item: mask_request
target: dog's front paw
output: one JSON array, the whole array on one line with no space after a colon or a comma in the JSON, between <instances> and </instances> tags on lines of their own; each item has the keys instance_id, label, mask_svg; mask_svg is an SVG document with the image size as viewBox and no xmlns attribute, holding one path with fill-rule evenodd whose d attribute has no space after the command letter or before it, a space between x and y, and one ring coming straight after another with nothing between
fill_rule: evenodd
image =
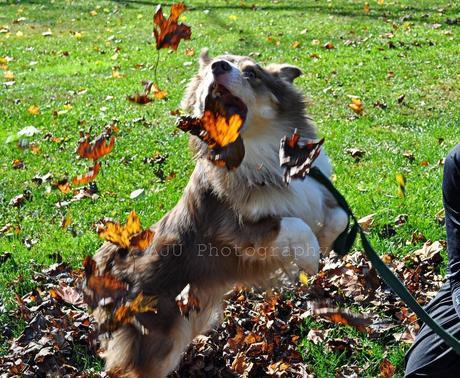
<instances>
[{"instance_id":1,"label":"dog's front paw","mask_svg":"<svg viewBox=\"0 0 460 378\"><path fill-rule=\"evenodd\" d=\"M275 241L275 246L281 250L281 256L295 262L298 267L310 275L316 274L319 268L320 252L318 240L309 226L304 221L299 218L291 217L284 217L281 222L279 234Z\"/></svg>"}]
</instances>

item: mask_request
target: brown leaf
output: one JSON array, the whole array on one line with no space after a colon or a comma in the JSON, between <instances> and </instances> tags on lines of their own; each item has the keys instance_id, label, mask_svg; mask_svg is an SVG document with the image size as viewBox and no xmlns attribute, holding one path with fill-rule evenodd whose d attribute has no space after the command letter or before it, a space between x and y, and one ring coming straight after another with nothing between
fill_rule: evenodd
<instances>
[{"instance_id":1,"label":"brown leaf","mask_svg":"<svg viewBox=\"0 0 460 378\"><path fill-rule=\"evenodd\" d=\"M364 231L368 231L369 228L372 224L374 220L374 218L376 214L374 213L372 214L370 214L358 220L358 223Z\"/></svg>"},{"instance_id":2,"label":"brown leaf","mask_svg":"<svg viewBox=\"0 0 460 378\"><path fill-rule=\"evenodd\" d=\"M355 160L355 161L359 161L365 154L365 151L358 148L348 148L344 151L347 153L352 156Z\"/></svg>"},{"instance_id":3,"label":"brown leaf","mask_svg":"<svg viewBox=\"0 0 460 378\"><path fill-rule=\"evenodd\" d=\"M84 174L79 175L73 178L72 181L73 185L83 185L88 183L94 180L98 174L100 170L101 166L101 162L96 161L94 165L95 166L90 167L88 172Z\"/></svg>"},{"instance_id":4,"label":"brown leaf","mask_svg":"<svg viewBox=\"0 0 460 378\"><path fill-rule=\"evenodd\" d=\"M309 172L312 165L320 153L321 146L324 142L324 138L320 140L309 140L301 145L299 144L300 136L296 129L292 135L289 138L286 136L281 140L279 153L280 157L280 163L281 167L285 168L284 179L288 184L292 178L299 178L303 179Z\"/></svg>"},{"instance_id":5,"label":"brown leaf","mask_svg":"<svg viewBox=\"0 0 460 378\"><path fill-rule=\"evenodd\" d=\"M178 23L178 17L187 9L183 3L172 4L170 16L166 20L164 16L161 5L157 6L153 19L153 32L156 42L156 49L166 48L170 48L173 50L177 50L178 45L182 39L187 40L191 38L191 28L183 23Z\"/></svg>"},{"instance_id":6,"label":"brown leaf","mask_svg":"<svg viewBox=\"0 0 460 378\"><path fill-rule=\"evenodd\" d=\"M188 318L190 312L193 311L200 312L200 306L198 298L194 290L188 283L181 292L175 299L180 311L181 315Z\"/></svg>"},{"instance_id":7,"label":"brown leaf","mask_svg":"<svg viewBox=\"0 0 460 378\"><path fill-rule=\"evenodd\" d=\"M67 179L62 179L52 184L52 187L59 190L61 192L65 194L69 193L71 191L71 187L70 184Z\"/></svg>"},{"instance_id":8,"label":"brown leaf","mask_svg":"<svg viewBox=\"0 0 460 378\"><path fill-rule=\"evenodd\" d=\"M50 294L54 299L61 300L65 302L75 306L79 306L83 305L83 298L82 293L78 291L74 288L64 284L60 284L62 285L50 289Z\"/></svg>"},{"instance_id":9,"label":"brown leaf","mask_svg":"<svg viewBox=\"0 0 460 378\"><path fill-rule=\"evenodd\" d=\"M136 94L129 96L127 96L128 101L133 102L139 104L145 104L149 103L153 101L148 95L147 93L136 93Z\"/></svg>"},{"instance_id":10,"label":"brown leaf","mask_svg":"<svg viewBox=\"0 0 460 378\"><path fill-rule=\"evenodd\" d=\"M114 147L115 141L115 136L110 136L108 132L104 132L100 135L92 140L89 133L84 133L80 130L80 139L76 150L76 154L83 158L95 160L99 159L112 151Z\"/></svg>"},{"instance_id":11,"label":"brown leaf","mask_svg":"<svg viewBox=\"0 0 460 378\"><path fill-rule=\"evenodd\" d=\"M25 167L25 165L23 161L24 160L16 159L12 161L12 168L15 169L24 169Z\"/></svg>"},{"instance_id":12,"label":"brown leaf","mask_svg":"<svg viewBox=\"0 0 460 378\"><path fill-rule=\"evenodd\" d=\"M372 323L372 320L365 316L358 314L353 313L347 310L336 307L331 306L326 303L316 302L312 302L312 313L321 317L329 320L334 323L352 326L362 332L366 332L366 327Z\"/></svg>"},{"instance_id":13,"label":"brown leaf","mask_svg":"<svg viewBox=\"0 0 460 378\"><path fill-rule=\"evenodd\" d=\"M396 368L391 363L388 359L385 358L385 359L381 361L380 366L380 372L379 377L382 378L391 378L394 376Z\"/></svg>"}]
</instances>

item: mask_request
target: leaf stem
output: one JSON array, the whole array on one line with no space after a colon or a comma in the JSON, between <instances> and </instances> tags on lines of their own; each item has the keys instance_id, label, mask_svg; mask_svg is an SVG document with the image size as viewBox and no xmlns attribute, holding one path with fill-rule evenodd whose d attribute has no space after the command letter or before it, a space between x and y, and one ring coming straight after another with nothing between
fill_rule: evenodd
<instances>
[{"instance_id":1,"label":"leaf stem","mask_svg":"<svg viewBox=\"0 0 460 378\"><path fill-rule=\"evenodd\" d=\"M157 86L158 87L157 71L159 62L160 54L160 52L158 48L157 51L157 57L156 62L154 68L154 79L155 83Z\"/></svg>"}]
</instances>

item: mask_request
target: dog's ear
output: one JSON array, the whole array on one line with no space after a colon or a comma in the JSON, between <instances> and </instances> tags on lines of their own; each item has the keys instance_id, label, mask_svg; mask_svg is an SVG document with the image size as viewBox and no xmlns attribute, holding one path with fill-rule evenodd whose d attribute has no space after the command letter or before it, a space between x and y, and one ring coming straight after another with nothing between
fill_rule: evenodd
<instances>
[{"instance_id":1,"label":"dog's ear","mask_svg":"<svg viewBox=\"0 0 460 378\"><path fill-rule=\"evenodd\" d=\"M202 48L200 54L199 59L200 69L204 68L206 66L210 63L212 59L209 55L208 48Z\"/></svg>"},{"instance_id":2,"label":"dog's ear","mask_svg":"<svg viewBox=\"0 0 460 378\"><path fill-rule=\"evenodd\" d=\"M292 65L284 64L270 64L270 65L266 67L266 70L274 76L291 83L298 77L302 74L302 71L297 67Z\"/></svg>"}]
</instances>

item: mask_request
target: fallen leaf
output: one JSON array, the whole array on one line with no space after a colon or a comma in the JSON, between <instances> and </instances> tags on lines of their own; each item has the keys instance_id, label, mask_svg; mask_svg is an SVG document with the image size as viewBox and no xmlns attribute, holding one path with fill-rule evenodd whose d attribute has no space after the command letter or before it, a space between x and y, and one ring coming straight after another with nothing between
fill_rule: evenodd
<instances>
[{"instance_id":1,"label":"fallen leaf","mask_svg":"<svg viewBox=\"0 0 460 378\"><path fill-rule=\"evenodd\" d=\"M63 301L67 303L75 306L79 306L83 305L83 297L81 292L72 287L68 286L64 284L60 284L62 285L50 289L50 294L52 298Z\"/></svg>"},{"instance_id":2,"label":"fallen leaf","mask_svg":"<svg viewBox=\"0 0 460 378\"><path fill-rule=\"evenodd\" d=\"M362 101L358 98L352 97L351 100L352 102L347 106L351 109L357 114L360 115L363 113L363 105Z\"/></svg>"},{"instance_id":3,"label":"fallen leaf","mask_svg":"<svg viewBox=\"0 0 460 378\"><path fill-rule=\"evenodd\" d=\"M166 98L168 95L168 93L166 91L159 89L157 85L155 84L153 88L153 94L156 99L159 100Z\"/></svg>"},{"instance_id":4,"label":"fallen leaf","mask_svg":"<svg viewBox=\"0 0 460 378\"><path fill-rule=\"evenodd\" d=\"M380 370L379 377L382 378L391 378L394 376L396 369L392 363L387 359L386 358L382 360L380 364Z\"/></svg>"},{"instance_id":5,"label":"fallen leaf","mask_svg":"<svg viewBox=\"0 0 460 378\"><path fill-rule=\"evenodd\" d=\"M370 7L368 2L365 2L364 5L363 9L364 13L368 14L370 11Z\"/></svg>"},{"instance_id":6,"label":"fallen leaf","mask_svg":"<svg viewBox=\"0 0 460 378\"><path fill-rule=\"evenodd\" d=\"M195 55L195 50L192 48L187 47L185 50L185 55L190 57Z\"/></svg>"},{"instance_id":7,"label":"fallen leaf","mask_svg":"<svg viewBox=\"0 0 460 378\"><path fill-rule=\"evenodd\" d=\"M396 181L398 185L398 193L399 197L403 198L405 197L406 179L404 175L400 173L399 173L397 174L396 175Z\"/></svg>"},{"instance_id":8,"label":"fallen leaf","mask_svg":"<svg viewBox=\"0 0 460 378\"><path fill-rule=\"evenodd\" d=\"M36 105L32 105L26 110L31 114L36 115L40 114L40 108Z\"/></svg>"},{"instance_id":9,"label":"fallen leaf","mask_svg":"<svg viewBox=\"0 0 460 378\"><path fill-rule=\"evenodd\" d=\"M7 80L14 80L15 76L13 72L11 71L5 71L3 74L4 78Z\"/></svg>"},{"instance_id":10,"label":"fallen leaf","mask_svg":"<svg viewBox=\"0 0 460 378\"><path fill-rule=\"evenodd\" d=\"M327 42L324 46L323 44L323 48L328 49L333 49L335 48L332 42Z\"/></svg>"},{"instance_id":11,"label":"fallen leaf","mask_svg":"<svg viewBox=\"0 0 460 378\"><path fill-rule=\"evenodd\" d=\"M376 214L374 213L372 213L358 220L358 223L364 231L368 231L374 220L374 218Z\"/></svg>"},{"instance_id":12,"label":"fallen leaf","mask_svg":"<svg viewBox=\"0 0 460 378\"><path fill-rule=\"evenodd\" d=\"M355 160L355 161L359 161L365 154L365 151L358 148L348 148L344 151L347 153L352 156Z\"/></svg>"},{"instance_id":13,"label":"fallen leaf","mask_svg":"<svg viewBox=\"0 0 460 378\"><path fill-rule=\"evenodd\" d=\"M24 169L25 167L25 165L23 161L24 160L16 159L12 161L12 168L15 169Z\"/></svg>"}]
</instances>

